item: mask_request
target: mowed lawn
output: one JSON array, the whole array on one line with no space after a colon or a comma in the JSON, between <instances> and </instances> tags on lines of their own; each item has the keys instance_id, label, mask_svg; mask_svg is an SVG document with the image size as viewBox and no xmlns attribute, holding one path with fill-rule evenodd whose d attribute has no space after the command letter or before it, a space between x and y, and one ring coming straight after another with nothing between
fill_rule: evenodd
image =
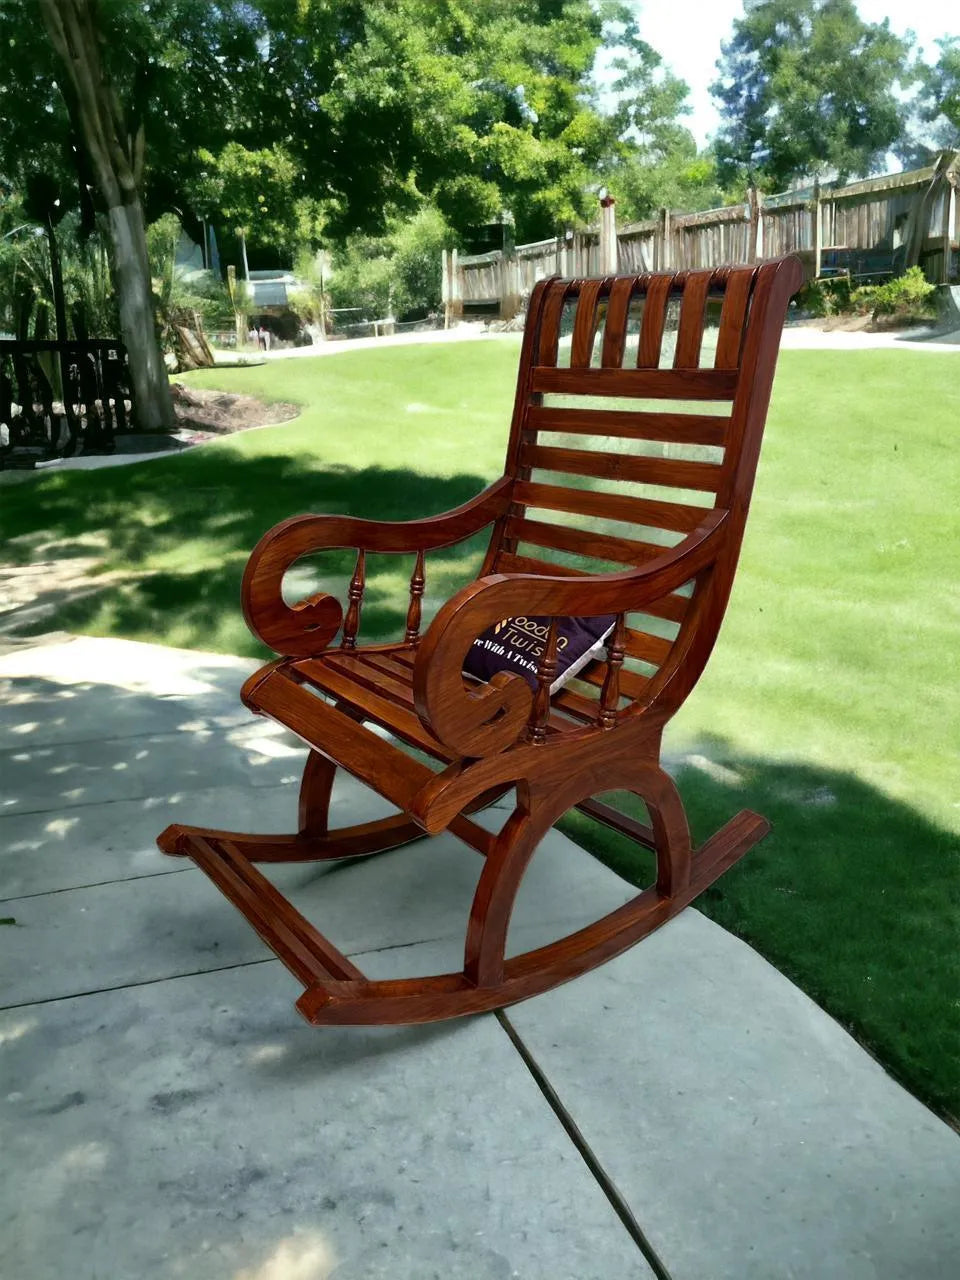
<instances>
[{"instance_id":1,"label":"mowed lawn","mask_svg":"<svg viewBox=\"0 0 960 1280\"><path fill-rule=\"evenodd\" d=\"M771 817L775 831L699 901L701 910L748 941L846 1025L902 1082L948 1117L960 1114L960 571L960 356L886 350L855 353L786 352L781 359L741 567L724 628L704 678L670 729L665 745L701 840L743 806ZM246 554L272 522L306 509L408 519L460 504L501 472L519 343L498 340L353 352L194 375L190 383L300 402L303 416L281 427L255 431L168 460L93 472L67 472L0 489L0 558L12 563L70 555L99 555L109 579L61 607L51 627L239 653L259 653L239 617L238 587ZM363 636L384 639L402 630L410 563L380 558L371 564ZM428 610L473 576L483 540L428 559ZM621 872L642 882L646 864L631 846L577 815L565 829ZM350 553L334 553L297 578L342 592L353 564Z\"/></svg>"}]
</instances>

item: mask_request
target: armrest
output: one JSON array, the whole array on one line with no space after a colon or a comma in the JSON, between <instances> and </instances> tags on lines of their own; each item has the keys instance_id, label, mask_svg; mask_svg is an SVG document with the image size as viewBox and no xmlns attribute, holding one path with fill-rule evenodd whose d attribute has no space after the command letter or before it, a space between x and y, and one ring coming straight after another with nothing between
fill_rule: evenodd
<instances>
[{"instance_id":1,"label":"armrest","mask_svg":"<svg viewBox=\"0 0 960 1280\"><path fill-rule=\"evenodd\" d=\"M496 753L515 743L529 718L534 693L521 675L498 673L484 689L468 690L462 678L463 664L473 640L498 619L513 616L593 616L636 611L676 589L714 562L725 542L727 511L714 509L686 539L641 567L618 573L570 577L524 574L491 574L461 590L438 613L421 641L414 669L414 691L417 714L439 740L461 755L477 757Z\"/></svg>"},{"instance_id":2,"label":"armrest","mask_svg":"<svg viewBox=\"0 0 960 1280\"><path fill-rule=\"evenodd\" d=\"M472 500L448 512L418 521L384 522L338 515L304 515L287 519L268 531L255 546L244 572L241 590L243 613L252 632L277 653L292 656L311 656L326 646L339 630L343 615L340 603L329 594L318 594L290 607L284 602L281 591L284 574L298 558L322 549L345 548L391 553L427 551L465 540L501 515L508 506L512 480L505 477Z\"/></svg>"}]
</instances>

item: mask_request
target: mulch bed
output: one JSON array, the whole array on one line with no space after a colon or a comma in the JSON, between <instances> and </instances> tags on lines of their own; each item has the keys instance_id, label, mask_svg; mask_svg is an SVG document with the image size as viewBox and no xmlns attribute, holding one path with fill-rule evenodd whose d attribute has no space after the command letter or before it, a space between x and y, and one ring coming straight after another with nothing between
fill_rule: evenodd
<instances>
[{"instance_id":1,"label":"mulch bed","mask_svg":"<svg viewBox=\"0 0 960 1280\"><path fill-rule=\"evenodd\" d=\"M272 425L287 421L299 415L300 406L284 402L267 403L250 396L186 387L178 383L172 383L171 388L178 431L198 432L202 439L214 435L224 435L254 427Z\"/></svg>"}]
</instances>

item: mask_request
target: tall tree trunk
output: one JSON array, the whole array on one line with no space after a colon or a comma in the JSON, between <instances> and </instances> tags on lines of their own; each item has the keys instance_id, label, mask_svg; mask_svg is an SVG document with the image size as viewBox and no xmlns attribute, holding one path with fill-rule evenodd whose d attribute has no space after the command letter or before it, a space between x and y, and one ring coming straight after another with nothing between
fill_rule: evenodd
<instances>
[{"instance_id":1,"label":"tall tree trunk","mask_svg":"<svg viewBox=\"0 0 960 1280\"><path fill-rule=\"evenodd\" d=\"M121 329L127 350L137 418L142 430L163 430L172 426L173 414L168 377L162 358L156 333L153 300L142 207L138 202L109 209L108 216L113 252L113 268L118 300Z\"/></svg>"},{"instance_id":2,"label":"tall tree trunk","mask_svg":"<svg viewBox=\"0 0 960 1280\"><path fill-rule=\"evenodd\" d=\"M155 329L151 281L139 184L143 153L143 131L131 138L124 125L123 112L101 62L96 0L39 0L45 26L64 69L64 80L60 85L75 131L88 152L99 190L106 206L113 249L113 273L119 308L122 336L128 351L135 414L139 425L146 430L166 430L173 426L173 408L169 385Z\"/></svg>"}]
</instances>

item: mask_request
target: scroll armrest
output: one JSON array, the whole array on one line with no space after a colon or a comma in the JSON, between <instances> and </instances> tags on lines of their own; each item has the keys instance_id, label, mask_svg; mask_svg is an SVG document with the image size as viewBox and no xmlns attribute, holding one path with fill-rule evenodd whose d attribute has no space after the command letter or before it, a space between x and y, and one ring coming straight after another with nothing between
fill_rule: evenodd
<instances>
[{"instance_id":1,"label":"scroll armrest","mask_svg":"<svg viewBox=\"0 0 960 1280\"><path fill-rule=\"evenodd\" d=\"M498 619L522 614L529 616L595 616L636 611L683 585L715 560L725 540L727 512L715 508L685 540L644 565L621 573L567 577L526 574L493 574L480 579L459 592L438 613L421 642L414 669L415 706L422 721L440 741L462 755L478 757L494 754L513 744L523 732L530 714L533 693L520 675L500 673L485 687L468 691L461 674L472 641Z\"/></svg>"},{"instance_id":2,"label":"scroll armrest","mask_svg":"<svg viewBox=\"0 0 960 1280\"><path fill-rule=\"evenodd\" d=\"M291 606L284 602L281 589L284 574L299 557L324 549L345 548L388 553L420 552L452 545L475 534L507 509L512 480L504 478L465 504L446 513L416 521L384 522L337 515L301 515L281 522L264 535L253 550L244 573L241 591L243 612L250 630L274 651L289 656L312 656L329 644L341 626L343 612L340 604L331 594L318 594Z\"/></svg>"}]
</instances>

